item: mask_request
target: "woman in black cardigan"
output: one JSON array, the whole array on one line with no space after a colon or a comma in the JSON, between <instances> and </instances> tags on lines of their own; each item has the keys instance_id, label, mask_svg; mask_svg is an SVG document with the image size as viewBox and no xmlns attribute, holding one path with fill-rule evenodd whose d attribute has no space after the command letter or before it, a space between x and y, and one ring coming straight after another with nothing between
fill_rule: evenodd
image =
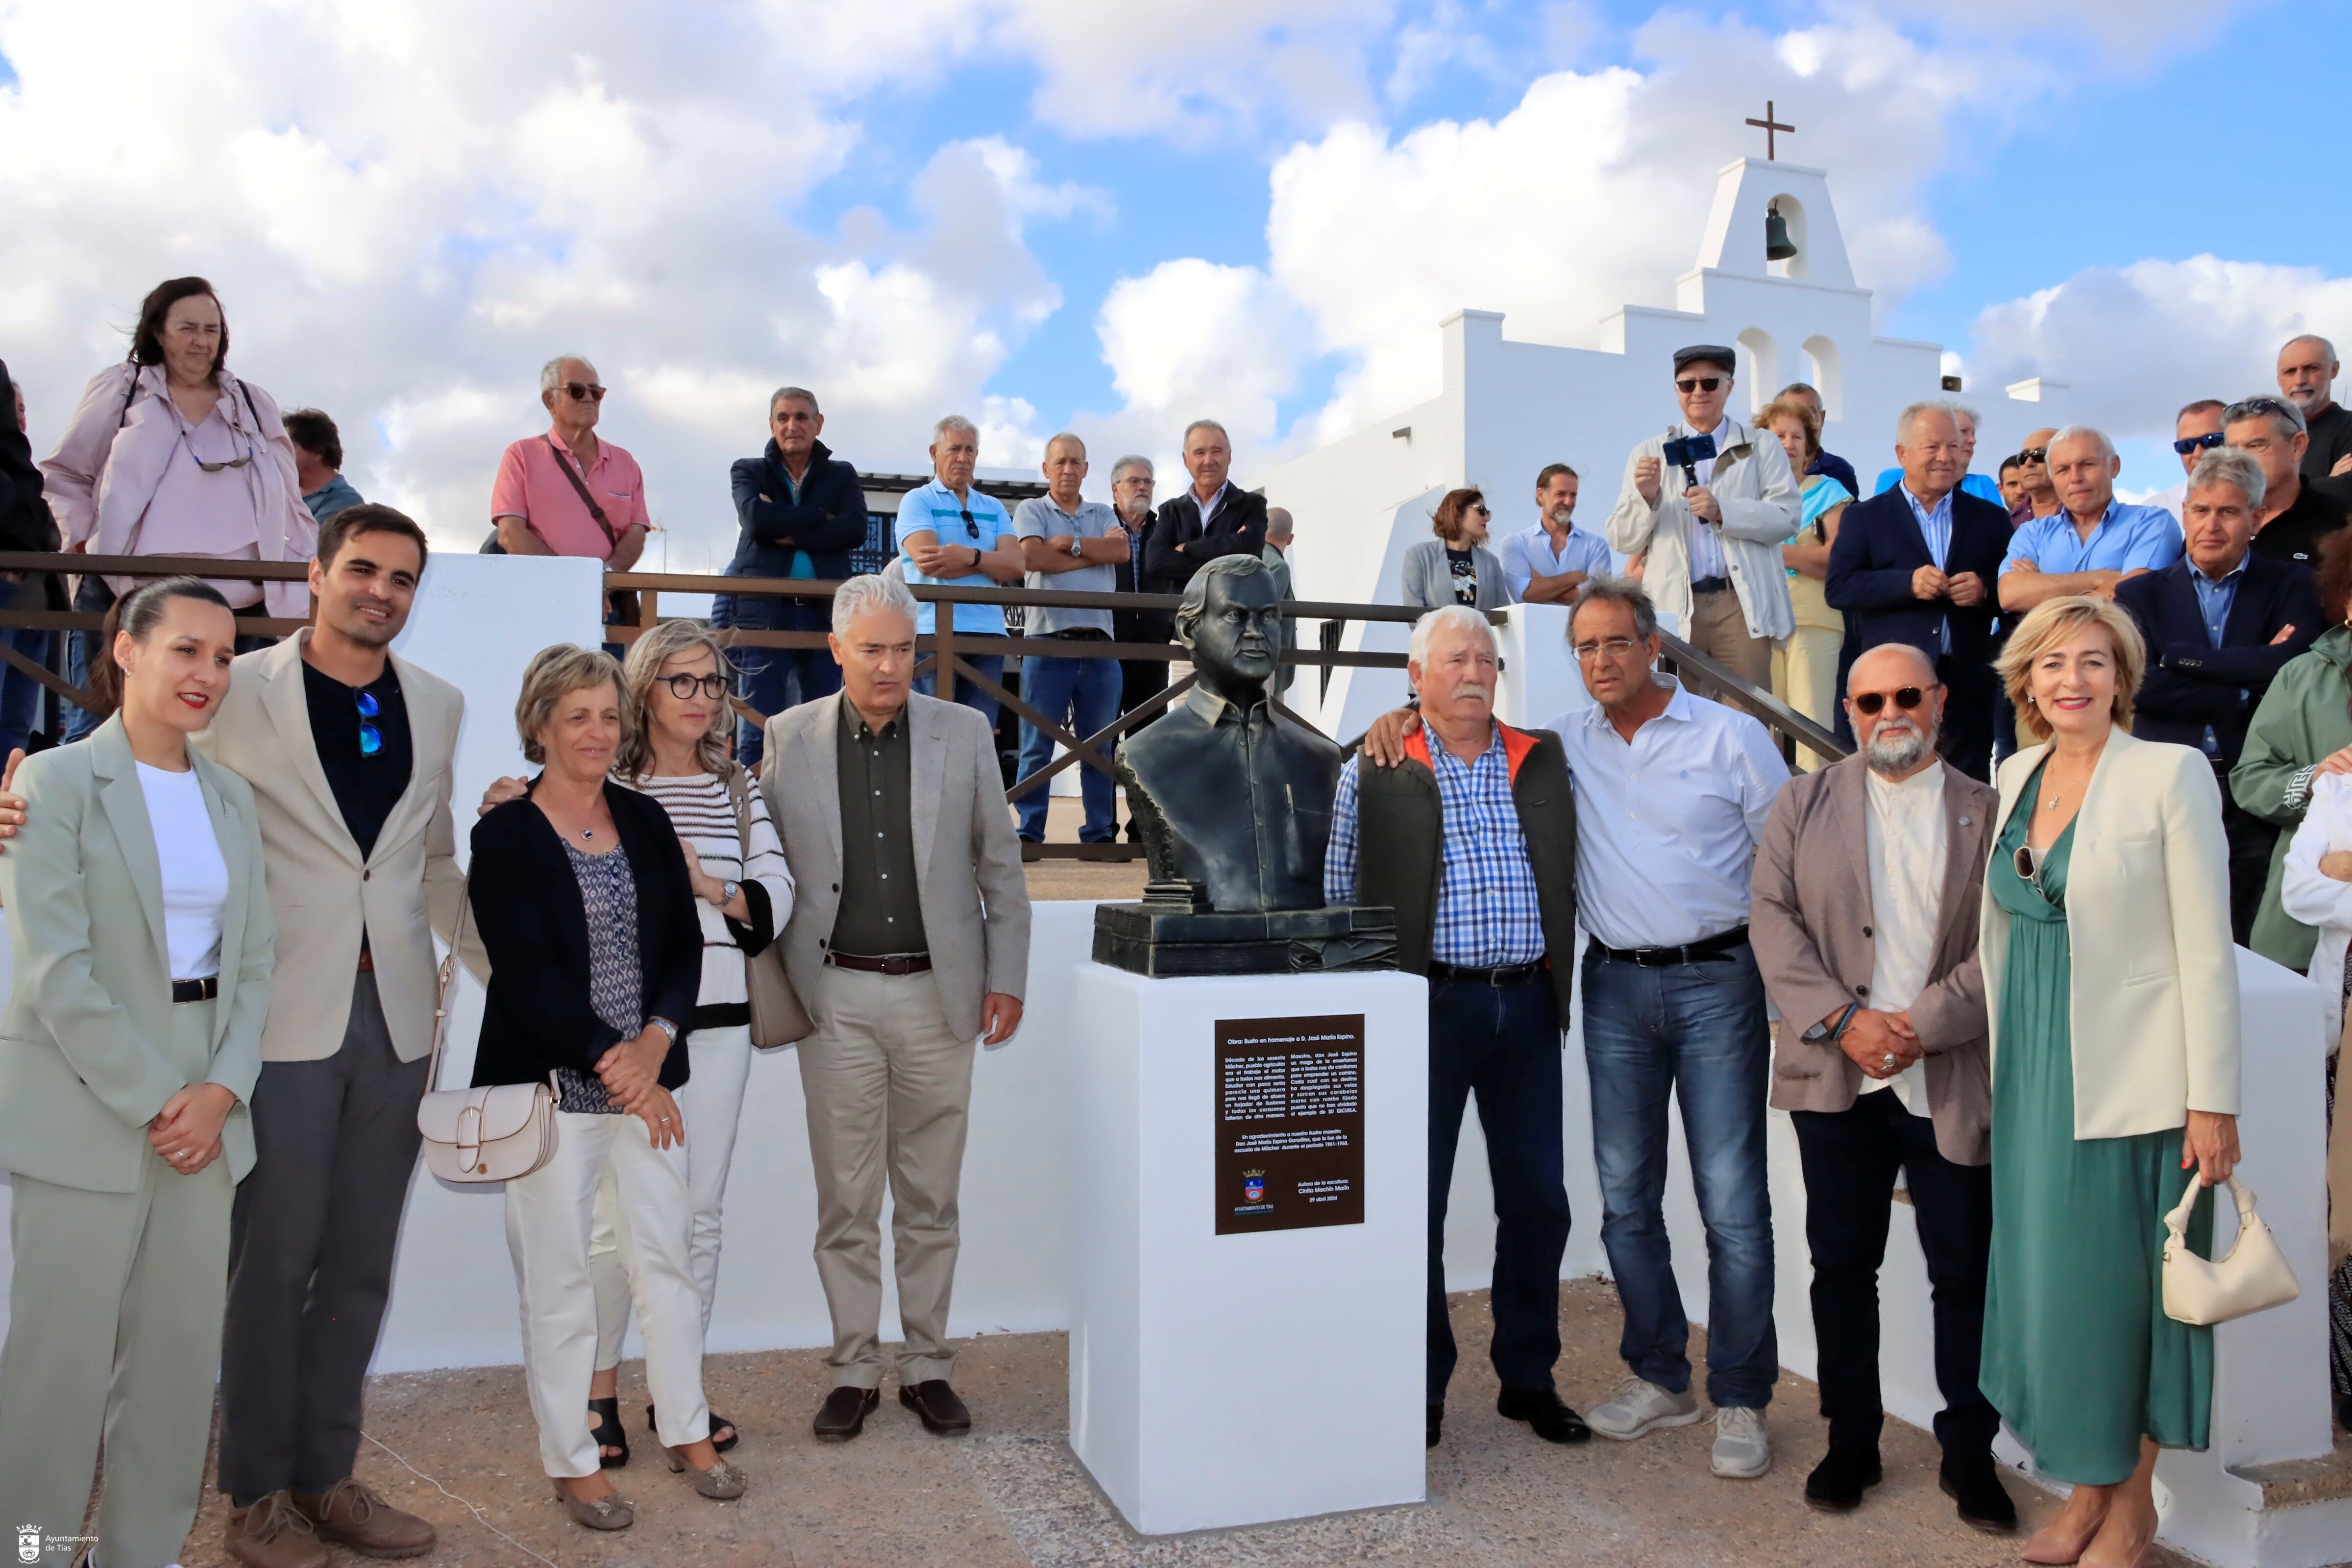
<instances>
[{"instance_id":1,"label":"woman in black cardigan","mask_svg":"<svg viewBox=\"0 0 2352 1568\"><path fill-rule=\"evenodd\" d=\"M589 1529L621 1530L635 1514L604 1476L577 1395L594 1368L597 1312L589 1265L590 1230L598 1185L613 1181L622 1215L659 1435L673 1470L688 1469L699 1494L722 1500L742 1495L744 1477L713 1450L701 1381L702 1310L688 1267L689 1193L682 1120L671 1093L689 1074L685 1036L699 984L703 937L680 847L663 807L606 777L625 721L619 668L607 654L561 644L538 654L526 674L516 714L527 760L544 766L527 796L490 810L471 833L470 902L491 968L474 1079L476 1087L552 1079L558 1098L556 1153L541 1169L506 1184L507 1228L517 1276L529 1384L544 1466L571 1517Z\"/></svg>"}]
</instances>

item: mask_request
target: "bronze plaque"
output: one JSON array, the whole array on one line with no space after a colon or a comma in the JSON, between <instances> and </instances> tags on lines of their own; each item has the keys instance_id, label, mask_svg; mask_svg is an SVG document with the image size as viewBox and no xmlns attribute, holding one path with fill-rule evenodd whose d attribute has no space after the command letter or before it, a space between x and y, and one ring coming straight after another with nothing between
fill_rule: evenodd
<instances>
[{"instance_id":1,"label":"bronze plaque","mask_svg":"<svg viewBox=\"0 0 2352 1568\"><path fill-rule=\"evenodd\" d=\"M1363 1015L1347 1016L1221 1020L1216 1023L1215 1231L1219 1235L1364 1223Z\"/></svg>"}]
</instances>

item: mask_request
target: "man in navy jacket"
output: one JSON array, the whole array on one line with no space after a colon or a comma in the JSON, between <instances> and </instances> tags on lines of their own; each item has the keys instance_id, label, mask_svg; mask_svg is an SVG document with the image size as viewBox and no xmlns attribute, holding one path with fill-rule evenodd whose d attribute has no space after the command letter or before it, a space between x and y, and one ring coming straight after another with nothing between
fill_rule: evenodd
<instances>
[{"instance_id":1,"label":"man in navy jacket","mask_svg":"<svg viewBox=\"0 0 2352 1568\"><path fill-rule=\"evenodd\" d=\"M1928 654L1947 691L1941 750L1948 763L1978 780L1990 781L1997 678L1991 667L1997 580L2011 531L2004 509L1959 489L1965 449L1953 409L1939 401L1909 405L1897 417L1895 450L1904 476L1900 483L1846 508L1832 546L1825 583L1826 602L1847 616L1847 658L1890 641L1906 643Z\"/></svg>"},{"instance_id":2,"label":"man in navy jacket","mask_svg":"<svg viewBox=\"0 0 2352 1568\"><path fill-rule=\"evenodd\" d=\"M731 472L732 493L742 533L728 574L836 582L853 575L849 552L866 541L869 519L857 472L818 440L824 421L813 393L787 385L771 396L771 438L761 458L735 460ZM841 689L841 671L821 639L831 627L828 600L730 597L725 608L725 623L736 629L816 633L817 646L791 648L737 647L732 655L741 674L740 696L765 719L793 704L830 695ZM744 767L757 769L763 751L762 723L740 720L736 752Z\"/></svg>"},{"instance_id":3,"label":"man in navy jacket","mask_svg":"<svg viewBox=\"0 0 2352 1568\"><path fill-rule=\"evenodd\" d=\"M2314 574L2299 563L2258 554L2250 548L2265 494L2264 473L2251 454L2228 447L2206 452L2189 477L2182 506L2186 555L2161 573L2143 574L2116 584L2115 601L2133 616L2147 646L2147 669L2136 700L2135 735L2199 748L2211 760L2222 783L2238 759L2252 715L2273 678L2288 661L2306 651L2324 627ZM2247 943L2264 888L2278 829L2241 808L2225 786L2221 807L2229 847L2232 931L2239 944Z\"/></svg>"},{"instance_id":4,"label":"man in navy jacket","mask_svg":"<svg viewBox=\"0 0 2352 1568\"><path fill-rule=\"evenodd\" d=\"M1195 420L1184 432L1183 459L1193 484L1161 506L1144 543L1144 560L1139 585L1150 594L1181 594L1202 563L1227 554L1260 555L1265 545L1267 505L1265 496L1242 490L1229 482L1230 441L1222 425L1213 420Z\"/></svg>"}]
</instances>

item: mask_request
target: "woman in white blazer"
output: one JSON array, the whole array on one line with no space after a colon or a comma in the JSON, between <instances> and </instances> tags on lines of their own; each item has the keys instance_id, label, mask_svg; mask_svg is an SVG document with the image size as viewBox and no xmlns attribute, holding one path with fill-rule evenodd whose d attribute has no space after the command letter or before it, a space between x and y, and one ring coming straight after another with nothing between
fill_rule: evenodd
<instances>
[{"instance_id":1,"label":"woman in white blazer","mask_svg":"<svg viewBox=\"0 0 2352 1568\"><path fill-rule=\"evenodd\" d=\"M2352 1081L2343 1078L2341 1042L2347 989L2352 986L2352 962L2347 962L2347 947L2352 947L2352 773L2320 773L2312 783L2308 805L2282 864L2281 906L2290 918L2315 929L2318 937L2308 973L2322 991L2327 1059L2326 1080L2329 1123L2328 1206L2331 1271L2327 1292L2331 1390L2338 1422L2352 1427Z\"/></svg>"},{"instance_id":2,"label":"woman in white blazer","mask_svg":"<svg viewBox=\"0 0 2352 1568\"><path fill-rule=\"evenodd\" d=\"M72 1563L104 1433L105 1466L95 1554L110 1568L156 1568L177 1558L200 1501L221 1336L234 1188L256 1159L247 1105L258 1069L276 936L250 787L189 743L210 721L229 685L236 621L218 592L190 577L140 587L108 612L114 670L101 659L91 682L113 714L85 742L39 753L22 765L16 786L29 808L0 865L16 973L0 1027L0 1166L12 1173L14 1266L6 1345L0 1352L0 1510L11 1531L39 1532L31 1563Z\"/></svg>"},{"instance_id":3,"label":"woman in white blazer","mask_svg":"<svg viewBox=\"0 0 2352 1568\"><path fill-rule=\"evenodd\" d=\"M2124 1564L2143 1559L2158 1527L2151 1478L2158 1445L2204 1448L2211 1413L2211 1332L2168 1319L2160 1302L2160 1219L2191 1179L2223 1180L2238 1160L2239 1007L2219 792L2209 761L2191 748L2135 740L2128 728L2146 650L2131 619L2106 599L2070 596L2044 602L2014 633L1999 665L2023 726L2042 743L2019 752L1999 770L2000 819L1980 917L1980 954L1991 1019L1993 1226L1980 1385L2045 1476L2075 1483L2070 1501L2024 1548L2031 1563ZM2190 1237L2201 1250L2210 1233L2210 1200L2200 1204Z\"/></svg>"}]
</instances>

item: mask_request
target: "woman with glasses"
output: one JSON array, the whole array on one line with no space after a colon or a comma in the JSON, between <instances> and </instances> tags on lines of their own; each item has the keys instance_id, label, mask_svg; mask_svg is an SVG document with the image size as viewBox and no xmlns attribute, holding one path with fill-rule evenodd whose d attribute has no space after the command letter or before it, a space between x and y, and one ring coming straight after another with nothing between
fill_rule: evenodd
<instances>
[{"instance_id":1,"label":"woman with glasses","mask_svg":"<svg viewBox=\"0 0 2352 1568\"><path fill-rule=\"evenodd\" d=\"M186 276L159 284L142 302L127 361L92 377L55 452L42 464L47 493L68 550L104 556L163 555L281 563L307 561L314 553L317 523L302 502L295 455L276 402L265 390L226 371L229 338L220 301L205 279ZM219 580L213 584L238 616L299 618L310 613L306 583ZM74 608L98 615L138 581L125 576L84 576ZM90 634L76 632L68 639L69 674L80 685L91 658ZM78 739L94 730L101 716L77 709L68 720L68 739Z\"/></svg>"},{"instance_id":2,"label":"woman with glasses","mask_svg":"<svg viewBox=\"0 0 2352 1568\"><path fill-rule=\"evenodd\" d=\"M1448 491L1432 517L1434 538L1411 547L1404 558L1401 575L1403 604L1423 611L1457 605L1487 611L1514 603L1509 579L1498 557L1486 548L1492 515L1480 490L1473 487Z\"/></svg>"},{"instance_id":3,"label":"woman with glasses","mask_svg":"<svg viewBox=\"0 0 2352 1568\"><path fill-rule=\"evenodd\" d=\"M2129 728L2146 650L2132 619L2105 598L2063 595L2037 605L2011 636L1998 666L2032 744L1998 770L2000 829L1987 874L1979 950L1991 1024L1993 1226L1980 1385L2044 1476L2074 1484L2069 1501L2024 1547L2029 1563L2136 1564L2150 1551L2158 1521L2151 1484L2158 1447L2206 1447L2211 1414L2212 1331L2168 1318L2160 1302L2162 1219L2191 1181L2221 1182L2239 1160L2239 994L2228 920L2227 855L2211 766L2195 748L2135 740ZM2189 1237L2200 1253L2210 1246L2211 1201L2198 1203Z\"/></svg>"},{"instance_id":4,"label":"woman with glasses","mask_svg":"<svg viewBox=\"0 0 2352 1568\"><path fill-rule=\"evenodd\" d=\"M1808 468L1821 454L1821 416L1804 401L1786 397L1767 405L1757 416L1757 424L1779 440L1798 479L1801 506L1798 530L1780 548L1795 625L1775 659L1774 690L1788 703L1828 731L1837 722L1838 665L1844 631L1843 616L1826 603L1825 582L1831 552L1844 509L1855 499L1839 480L1825 474L1807 474ZM1822 768L1829 760L1801 745L1796 748L1798 766L1808 773Z\"/></svg>"}]
</instances>

